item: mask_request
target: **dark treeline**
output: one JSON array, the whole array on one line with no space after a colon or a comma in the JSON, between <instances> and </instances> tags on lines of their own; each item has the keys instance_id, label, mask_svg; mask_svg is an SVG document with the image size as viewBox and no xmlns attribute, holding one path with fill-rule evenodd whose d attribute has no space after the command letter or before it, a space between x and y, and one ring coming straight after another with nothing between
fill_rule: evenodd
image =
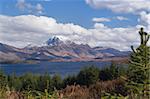
<instances>
[{"instance_id":1,"label":"dark treeline","mask_svg":"<svg viewBox=\"0 0 150 99\"><path fill-rule=\"evenodd\" d=\"M31 73L27 73L21 76L16 76L15 73L11 75L5 75L1 69L0 76L0 87L7 86L12 90L20 91L24 91L35 90L43 92L46 89L50 92L54 91L55 89L59 90L64 88L68 85L72 85L76 84L88 86L92 84L94 84L99 81L104 81L116 79L123 75L126 75L126 69L122 66L117 66L116 64L112 63L111 66L101 69L98 68L94 66L89 66L82 69L81 70L77 75L70 75L62 79L60 75L58 74L53 75L55 76L51 76L47 73L46 73L43 75L35 75Z\"/></svg>"}]
</instances>

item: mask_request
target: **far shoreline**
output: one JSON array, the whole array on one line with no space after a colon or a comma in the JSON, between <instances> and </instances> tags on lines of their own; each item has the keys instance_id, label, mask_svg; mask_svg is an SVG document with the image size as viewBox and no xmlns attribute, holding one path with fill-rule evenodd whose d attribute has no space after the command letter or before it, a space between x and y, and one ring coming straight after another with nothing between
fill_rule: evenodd
<instances>
[{"instance_id":1,"label":"far shoreline","mask_svg":"<svg viewBox=\"0 0 150 99\"><path fill-rule=\"evenodd\" d=\"M46 60L30 60L16 61L1 62L0 63L1 64L22 64L20 63L29 64L37 64L41 62L45 62L43 61L48 62L111 62L119 64L126 63L130 62L129 61L129 57L109 57L107 58L103 58L89 59L83 59L85 58L81 59L60 59Z\"/></svg>"}]
</instances>

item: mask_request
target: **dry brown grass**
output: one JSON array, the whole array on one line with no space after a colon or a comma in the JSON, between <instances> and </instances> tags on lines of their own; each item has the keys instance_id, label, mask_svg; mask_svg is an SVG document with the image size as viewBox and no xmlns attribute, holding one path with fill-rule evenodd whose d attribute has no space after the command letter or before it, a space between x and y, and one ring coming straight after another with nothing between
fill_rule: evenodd
<instances>
[{"instance_id":1,"label":"dry brown grass","mask_svg":"<svg viewBox=\"0 0 150 99\"><path fill-rule=\"evenodd\" d=\"M87 99L88 98L89 90L86 86L82 86L82 87L79 85L70 85L72 86L68 86L64 89L59 91L59 94L60 98L74 99Z\"/></svg>"},{"instance_id":2,"label":"dry brown grass","mask_svg":"<svg viewBox=\"0 0 150 99\"><path fill-rule=\"evenodd\" d=\"M117 80L105 81L100 81L95 84L89 86L89 87L77 85L76 84L68 86L65 88L61 90L57 91L57 97L60 97L57 99L101 99L102 95L103 97L105 93L117 93L122 91L122 87L124 86L125 82L124 80L120 79L115 79ZM14 91L6 91L5 93L5 97L4 99L27 99L27 97L25 98L25 97L22 93ZM31 98L29 99L33 99L35 98ZM42 98L40 99L44 99L46 98ZM55 99L54 97L53 99Z\"/></svg>"},{"instance_id":3,"label":"dry brown grass","mask_svg":"<svg viewBox=\"0 0 150 99\"><path fill-rule=\"evenodd\" d=\"M10 92L7 97L6 99L24 99L23 95L21 93L17 92L13 91L15 92Z\"/></svg>"},{"instance_id":4,"label":"dry brown grass","mask_svg":"<svg viewBox=\"0 0 150 99\"><path fill-rule=\"evenodd\" d=\"M75 99L99 99L105 94L103 93L109 92L107 93L112 93L117 90L120 91L119 87L120 88L123 87L123 86L125 82L126 81L120 80L122 79L118 79L116 80L107 81L103 81L97 82L98 83L92 85L87 88L86 86L74 85L68 86L64 89L59 91L59 96L60 98Z\"/></svg>"}]
</instances>

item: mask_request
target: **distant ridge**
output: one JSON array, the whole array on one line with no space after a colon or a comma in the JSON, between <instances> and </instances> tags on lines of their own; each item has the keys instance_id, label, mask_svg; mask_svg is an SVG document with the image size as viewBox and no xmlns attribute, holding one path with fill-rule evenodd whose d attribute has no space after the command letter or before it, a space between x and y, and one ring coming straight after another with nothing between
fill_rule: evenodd
<instances>
[{"instance_id":1,"label":"distant ridge","mask_svg":"<svg viewBox=\"0 0 150 99\"><path fill-rule=\"evenodd\" d=\"M93 48L88 45L89 44L77 44L73 42L69 41L65 42L61 41L58 37L53 37L46 41L47 46L42 46L40 47L29 45L26 47L20 49L12 46L0 43L0 61L1 63L19 61L37 60L40 61L98 61L98 59L102 59L105 60L113 58L124 58L129 56L130 52L128 51L120 51L113 48L95 47Z\"/></svg>"}]
</instances>

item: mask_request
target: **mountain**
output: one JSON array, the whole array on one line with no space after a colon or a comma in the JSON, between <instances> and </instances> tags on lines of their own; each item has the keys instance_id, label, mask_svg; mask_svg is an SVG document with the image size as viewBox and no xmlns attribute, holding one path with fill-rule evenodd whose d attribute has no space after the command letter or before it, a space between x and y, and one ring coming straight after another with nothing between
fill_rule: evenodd
<instances>
[{"instance_id":1,"label":"mountain","mask_svg":"<svg viewBox=\"0 0 150 99\"><path fill-rule=\"evenodd\" d=\"M96 47L93 48L91 47L87 44L77 44L73 42L69 41L63 42L65 41L62 41L58 38L56 37L52 37L54 38L50 38L46 43L48 45L39 47L29 45L23 48L18 48L8 45L0 43L0 62L6 62L23 61L31 60L48 61L96 61L99 59L104 59L120 57L128 57L130 53L131 52L120 51L112 48Z\"/></svg>"},{"instance_id":2,"label":"mountain","mask_svg":"<svg viewBox=\"0 0 150 99\"><path fill-rule=\"evenodd\" d=\"M57 46L63 43L63 41L62 41L57 37L52 37L54 38L50 38L50 39L46 41L46 44L49 46Z\"/></svg>"},{"instance_id":3,"label":"mountain","mask_svg":"<svg viewBox=\"0 0 150 99\"><path fill-rule=\"evenodd\" d=\"M130 51L120 51L116 49L112 48L106 48L100 47L96 47L93 49L101 53L106 54L110 54L114 56L128 56L130 53Z\"/></svg>"},{"instance_id":4,"label":"mountain","mask_svg":"<svg viewBox=\"0 0 150 99\"><path fill-rule=\"evenodd\" d=\"M18 53L20 49L15 48L15 47L4 44L0 43L0 62L7 62L16 61L20 61L20 58L18 54L17 56L17 51Z\"/></svg>"}]
</instances>

